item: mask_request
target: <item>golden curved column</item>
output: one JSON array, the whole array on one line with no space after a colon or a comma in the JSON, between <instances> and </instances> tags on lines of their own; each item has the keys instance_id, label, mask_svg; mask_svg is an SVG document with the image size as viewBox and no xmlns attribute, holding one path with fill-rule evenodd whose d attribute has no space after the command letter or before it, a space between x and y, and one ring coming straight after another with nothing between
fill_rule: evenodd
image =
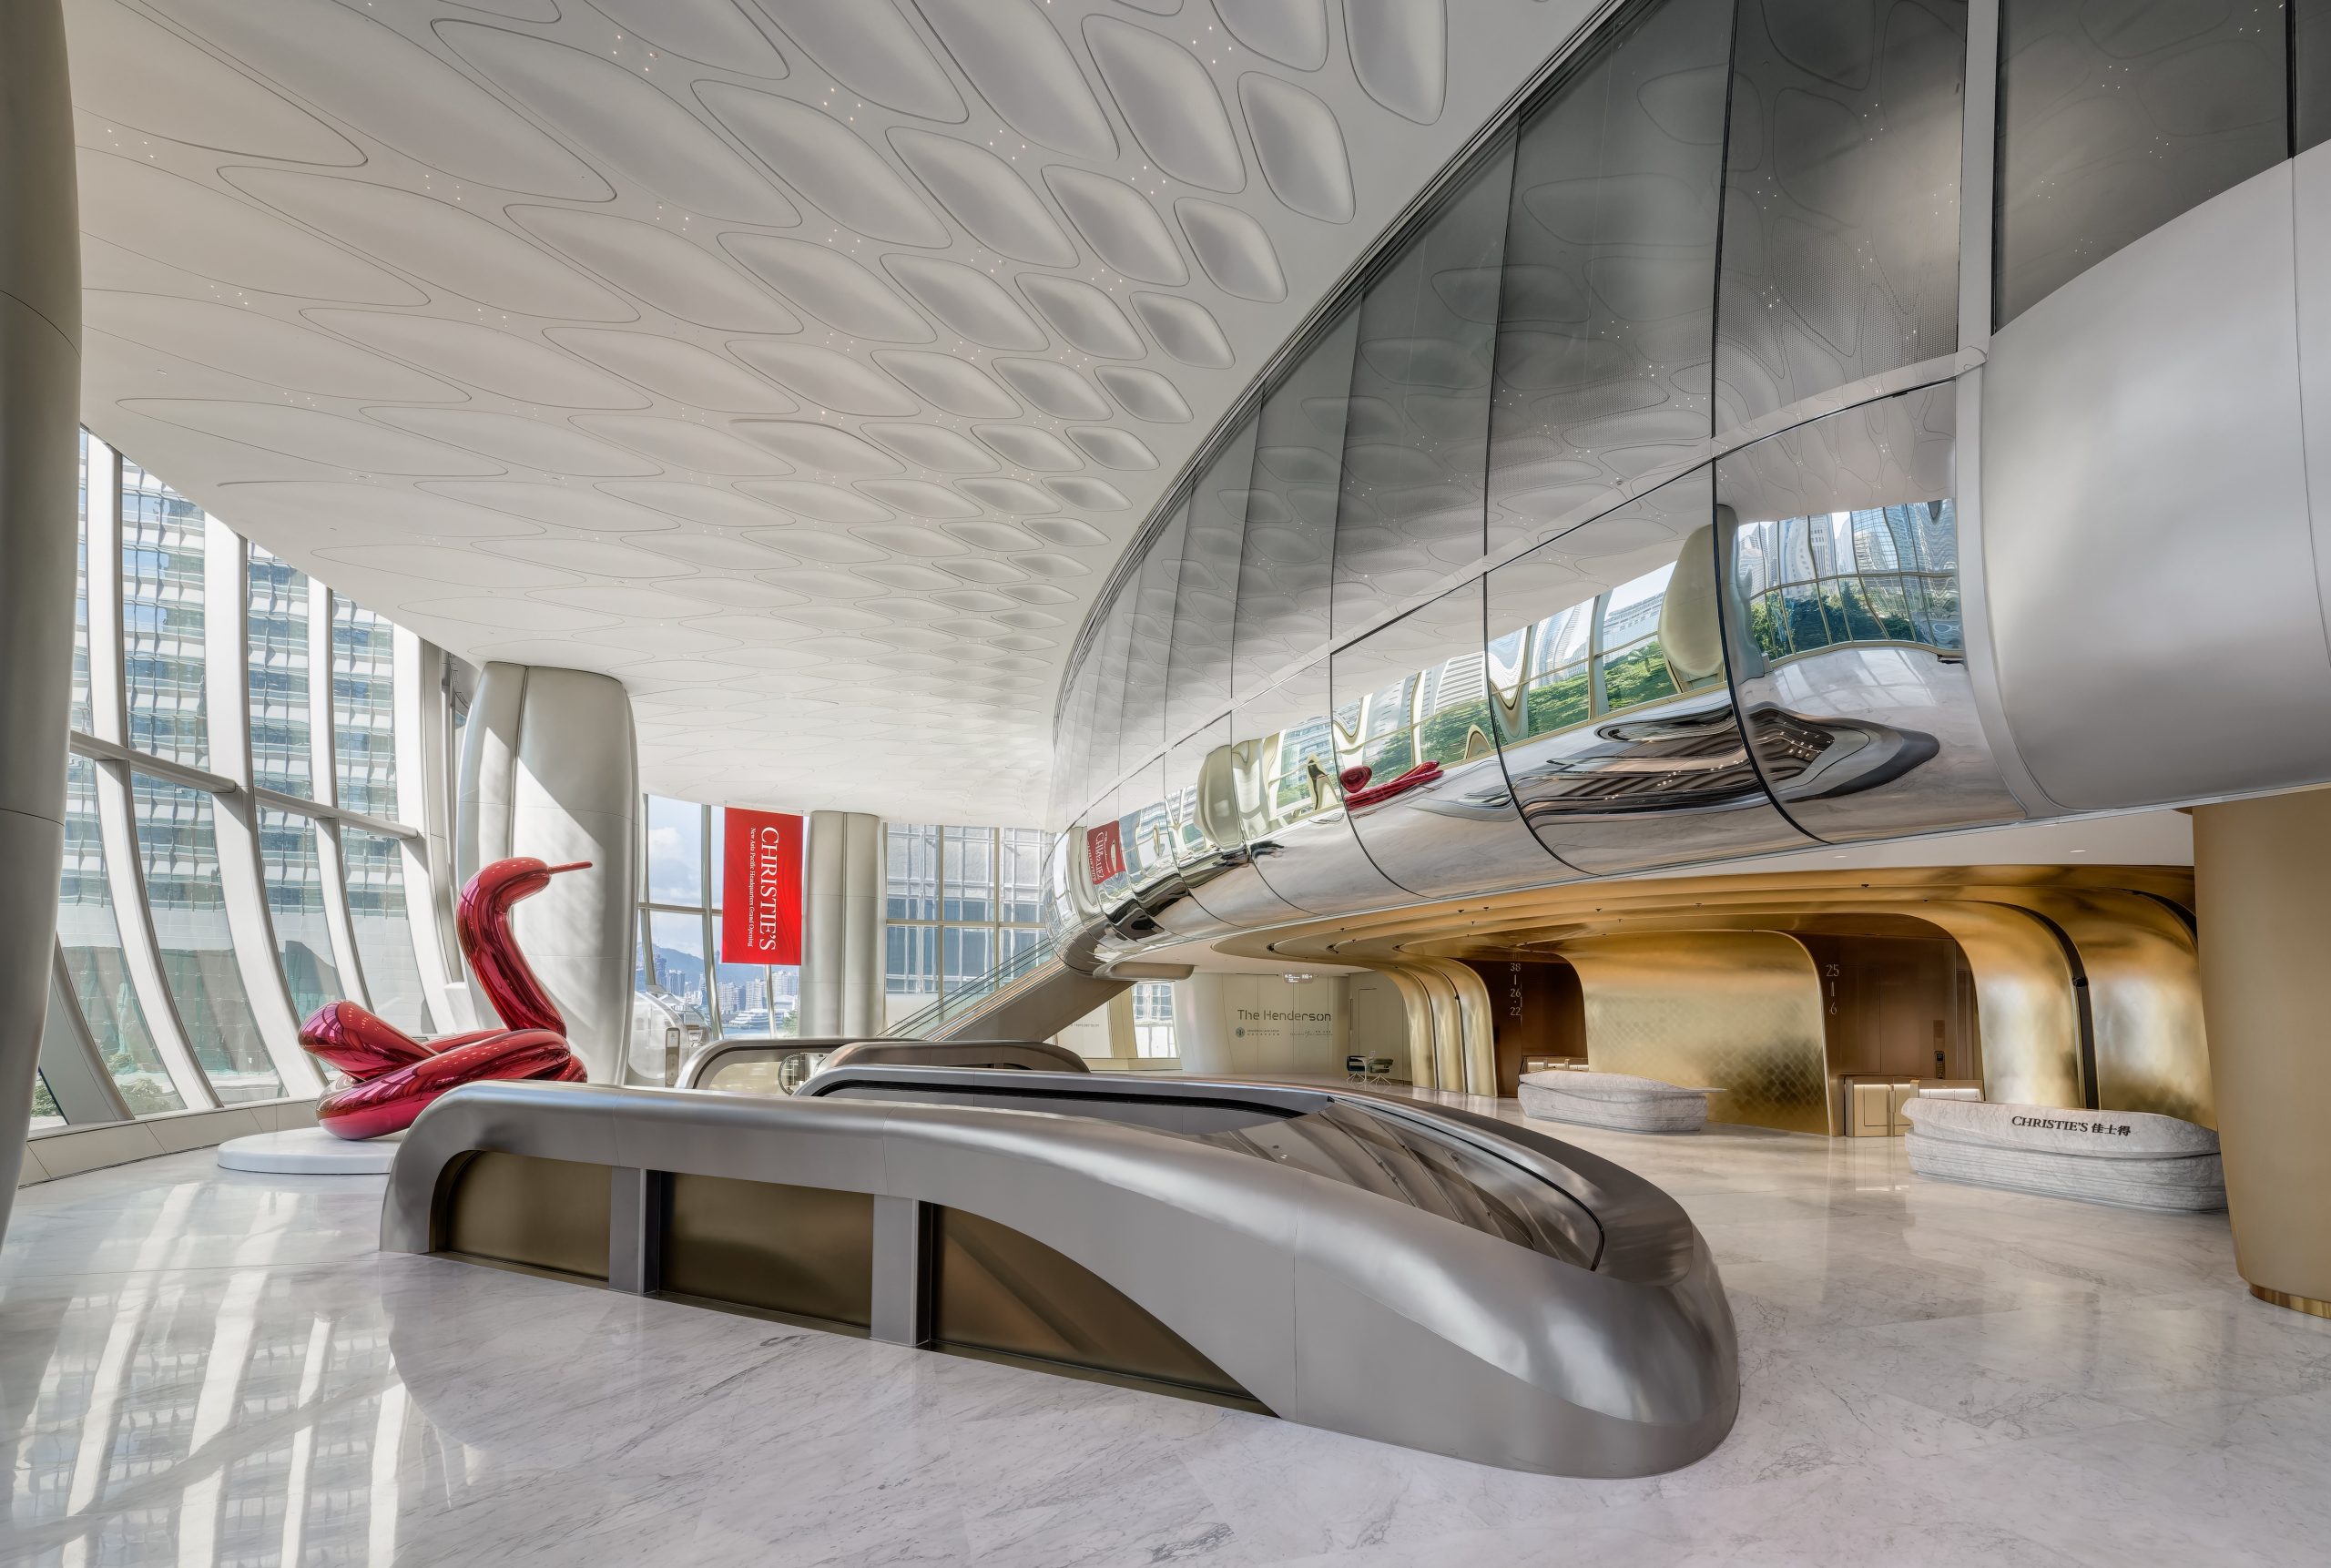
<instances>
[{"instance_id":1,"label":"golden curved column","mask_svg":"<svg viewBox=\"0 0 2331 1568\"><path fill-rule=\"evenodd\" d=\"M2331 1105L2331 1053L2322 1046L2325 1019L2331 1014L2331 791L2312 790L2194 809L2201 981L2209 1023L2212 1076L2238 1269L2255 1295L2278 1305L2331 1317L2331 1139L2324 1132L2325 1109Z\"/></svg>"},{"instance_id":2,"label":"golden curved column","mask_svg":"<svg viewBox=\"0 0 2331 1568\"><path fill-rule=\"evenodd\" d=\"M1456 1091L1463 1086L1462 1023L1459 994L1451 977L1431 962L1419 962L1410 969L1428 999L1435 1087Z\"/></svg>"},{"instance_id":3,"label":"golden curved column","mask_svg":"<svg viewBox=\"0 0 2331 1568\"><path fill-rule=\"evenodd\" d=\"M1496 1055L1494 1039L1494 1004L1480 974L1469 965L1451 960L1432 960L1429 966L1454 988L1458 1006L1457 1074L1443 1081L1442 1087L1461 1088L1466 1094L1496 1095Z\"/></svg>"},{"instance_id":4,"label":"golden curved column","mask_svg":"<svg viewBox=\"0 0 2331 1568\"><path fill-rule=\"evenodd\" d=\"M2078 1010L2071 967L2052 930L2026 910L1999 903L1934 901L1906 911L1945 931L1958 942L1973 976L1981 1044L1984 1097L1993 1102L2079 1108L2085 1103L2080 1062Z\"/></svg>"},{"instance_id":5,"label":"golden curved column","mask_svg":"<svg viewBox=\"0 0 2331 1568\"><path fill-rule=\"evenodd\" d=\"M1418 1088L1434 1088L1438 1083L1434 1068L1432 1014L1429 992L1413 972L1405 966L1379 962L1371 966L1393 984L1403 1004L1411 1084Z\"/></svg>"},{"instance_id":6,"label":"golden curved column","mask_svg":"<svg viewBox=\"0 0 2331 1568\"><path fill-rule=\"evenodd\" d=\"M2139 894L2105 891L2030 896L2028 905L2055 922L2074 944L2088 983L2099 1108L2167 1115L2213 1128L2216 1125L2196 942L2184 921L2162 903Z\"/></svg>"},{"instance_id":7,"label":"golden curved column","mask_svg":"<svg viewBox=\"0 0 2331 1568\"><path fill-rule=\"evenodd\" d=\"M1742 931L1690 931L1589 937L1558 942L1553 951L1576 969L1583 994L1589 1061L1593 1069L1726 1091L1710 1098L1711 1120L1819 1134L1832 1133L1819 976L1807 950L1785 934Z\"/></svg>"}]
</instances>

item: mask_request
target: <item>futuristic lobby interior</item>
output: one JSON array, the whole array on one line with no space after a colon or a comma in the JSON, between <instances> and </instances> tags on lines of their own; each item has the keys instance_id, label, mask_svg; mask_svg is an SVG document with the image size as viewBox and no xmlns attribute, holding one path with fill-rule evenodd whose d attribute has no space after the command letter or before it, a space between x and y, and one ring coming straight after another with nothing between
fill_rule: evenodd
<instances>
[{"instance_id":1,"label":"futuristic lobby interior","mask_svg":"<svg viewBox=\"0 0 2331 1568\"><path fill-rule=\"evenodd\" d=\"M2331 1546L2331 0L0 0L0 1564L67 1568L1005 1565L2280 1568Z\"/></svg>"}]
</instances>

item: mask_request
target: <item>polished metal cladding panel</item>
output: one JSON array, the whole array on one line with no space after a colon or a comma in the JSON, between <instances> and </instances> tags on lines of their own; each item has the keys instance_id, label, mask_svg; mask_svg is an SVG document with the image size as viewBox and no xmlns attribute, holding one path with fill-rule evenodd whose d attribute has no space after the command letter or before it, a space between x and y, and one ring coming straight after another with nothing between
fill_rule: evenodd
<instances>
[{"instance_id":1,"label":"polished metal cladding panel","mask_svg":"<svg viewBox=\"0 0 2331 1568\"><path fill-rule=\"evenodd\" d=\"M870 1323L874 1200L869 1194L678 1173L669 1178L659 1279L662 1290L862 1328Z\"/></svg>"},{"instance_id":2,"label":"polished metal cladding panel","mask_svg":"<svg viewBox=\"0 0 2331 1568\"><path fill-rule=\"evenodd\" d=\"M1375 864L1408 891L1427 897L1497 891L1564 880L1574 874L1547 851L1522 820L1499 756L1483 650L1483 585L1476 579L1339 650L1330 657L1337 764L1352 827Z\"/></svg>"},{"instance_id":3,"label":"polished metal cladding panel","mask_svg":"<svg viewBox=\"0 0 2331 1568\"><path fill-rule=\"evenodd\" d=\"M1298 918L1304 911L1276 893L1265 881L1247 836L1250 827L1261 826L1261 744L1233 741L1234 723L1227 717L1219 725L1207 727L1186 745L1206 744L1182 809L1183 843L1196 847L1200 863L1185 868L1185 879L1208 916L1225 927L1235 929ZM1168 758L1168 779L1170 788L1183 760Z\"/></svg>"},{"instance_id":4,"label":"polished metal cladding panel","mask_svg":"<svg viewBox=\"0 0 2331 1568\"><path fill-rule=\"evenodd\" d=\"M1111 778L1155 753L1166 738L1167 678L1172 636L1181 584L1188 509L1186 502L1174 512L1149 545L1137 571L1126 578L1118 592L1130 605L1127 636L1126 677L1116 751L1108 773Z\"/></svg>"},{"instance_id":5,"label":"polished metal cladding panel","mask_svg":"<svg viewBox=\"0 0 2331 1568\"><path fill-rule=\"evenodd\" d=\"M1332 913L1400 901L1406 894L1369 859L1349 826L1339 782L1328 664L1324 658L1254 699L1241 704L1233 718L1235 781L1247 856L1265 887L1276 899L1308 913Z\"/></svg>"},{"instance_id":6,"label":"polished metal cladding panel","mask_svg":"<svg viewBox=\"0 0 2331 1568\"><path fill-rule=\"evenodd\" d=\"M1524 820L1552 854L1587 875L1615 873L1803 846L1807 840L1776 812L1748 753L1721 667L1715 595L1688 591L1709 579L1715 555L1712 486L1703 468L1491 572L1487 577L1488 685L1505 772Z\"/></svg>"},{"instance_id":7,"label":"polished metal cladding panel","mask_svg":"<svg viewBox=\"0 0 2331 1568\"><path fill-rule=\"evenodd\" d=\"M1983 555L1990 621L2004 712L2023 759L2051 799L2070 809L2105 809L2311 784L2331 777L2331 683L2310 506L2294 309L2293 166L2276 166L2143 236L2059 289L1996 333L1983 377Z\"/></svg>"},{"instance_id":8,"label":"polished metal cladding panel","mask_svg":"<svg viewBox=\"0 0 2331 1568\"><path fill-rule=\"evenodd\" d=\"M1377 1194L1192 1138L1077 1115L833 1098L772 1099L585 1085L473 1085L445 1096L422 1115L399 1151L382 1215L385 1250L428 1251L446 1169L479 1149L622 1167L819 1188L943 1206L1023 1237L1103 1281L1274 1413L1297 1420L1506 1467L1587 1475L1641 1475L1691 1462L1720 1442L1738 1407L1732 1319L1706 1247L1674 1200L1616 1166L1531 1132L1440 1107L1333 1091L1210 1083L1184 1085L1221 1101L1300 1094L1345 1106L1360 1104L1541 1179L1591 1214L1603 1241L1591 1269ZM1135 1096L1154 1087L1131 1077L1114 1080Z\"/></svg>"},{"instance_id":9,"label":"polished metal cladding panel","mask_svg":"<svg viewBox=\"0 0 2331 1568\"><path fill-rule=\"evenodd\" d=\"M1606 34L1520 127L1496 316L1495 390L1489 434L1487 545L1493 553L1623 501L1632 482L1659 463L1688 461L1711 432L1710 357L1731 0L1666 0Z\"/></svg>"},{"instance_id":10,"label":"polished metal cladding panel","mask_svg":"<svg viewBox=\"0 0 2331 1568\"><path fill-rule=\"evenodd\" d=\"M1243 1402L1252 1400L1227 1373L1106 1281L1065 1257L1009 1227L964 1211L942 1207L938 1212L931 1290L931 1339L938 1346L1104 1373Z\"/></svg>"},{"instance_id":11,"label":"polished metal cladding panel","mask_svg":"<svg viewBox=\"0 0 2331 1568\"><path fill-rule=\"evenodd\" d=\"M1094 701L1088 724L1091 761L1089 789L1099 792L1113 785L1125 769L1144 754L1137 738L1126 745L1127 694L1132 674L1137 596L1127 583L1119 583L1115 597L1101 614L1096 633L1084 657L1094 665ZM1098 799L1097 794L1088 794L1087 800Z\"/></svg>"},{"instance_id":12,"label":"polished metal cladding panel","mask_svg":"<svg viewBox=\"0 0 2331 1568\"><path fill-rule=\"evenodd\" d=\"M1866 404L1752 444L1719 461L1715 471L1731 681L1766 786L1799 829L1830 842L2017 820L2023 814L1993 763L1967 672L1953 476L1956 386L1949 382Z\"/></svg>"},{"instance_id":13,"label":"polished metal cladding panel","mask_svg":"<svg viewBox=\"0 0 2331 1568\"><path fill-rule=\"evenodd\" d=\"M1328 636L1334 539L1349 403L1348 396L1359 324L1358 307L1349 305L1263 398L1257 431L1247 528L1242 547L1233 636L1233 695L1243 699L1263 689L1280 670L1316 649Z\"/></svg>"},{"instance_id":14,"label":"polished metal cladding panel","mask_svg":"<svg viewBox=\"0 0 2331 1568\"><path fill-rule=\"evenodd\" d=\"M1485 546L1485 473L1499 291L1513 158L1510 133L1446 197L1369 283L1359 314L1344 442L1340 498L1335 537L1332 623L1337 635L1357 631L1452 571L1478 559Z\"/></svg>"},{"instance_id":15,"label":"polished metal cladding panel","mask_svg":"<svg viewBox=\"0 0 2331 1568\"><path fill-rule=\"evenodd\" d=\"M840 1045L826 1055L819 1073L884 1065L1082 1074L1089 1071L1084 1060L1074 1052L1049 1040L971 1039L927 1040L868 1039ZM817 1077L802 1086L809 1093Z\"/></svg>"},{"instance_id":16,"label":"polished metal cladding panel","mask_svg":"<svg viewBox=\"0 0 2331 1568\"><path fill-rule=\"evenodd\" d=\"M1593 1268L1606 1238L1593 1212L1562 1186L1575 1174L1524 1147L1489 1150L1396 1095L1359 1095L1243 1081L1143 1079L1136 1087L1115 1074L994 1074L941 1064L919 1065L901 1058L900 1064L839 1061L801 1089L804 1095L983 1105L1086 1116L1188 1136L1377 1195L1580 1266Z\"/></svg>"},{"instance_id":17,"label":"polished metal cladding panel","mask_svg":"<svg viewBox=\"0 0 2331 1568\"><path fill-rule=\"evenodd\" d=\"M1112 926L1131 940L1142 941L1176 929L1166 922L1189 898L1176 851L1174 830L1164 786L1164 762L1157 759L1135 770L1118 790L1118 837L1126 868L1124 894L1108 911Z\"/></svg>"},{"instance_id":18,"label":"polished metal cladding panel","mask_svg":"<svg viewBox=\"0 0 2331 1568\"><path fill-rule=\"evenodd\" d=\"M1246 863L1235 809L1210 809L1205 798L1208 758L1227 751L1231 727L1227 715L1178 742L1166 756L1161 771L1167 837L1184 896L1155 911L1159 924L1170 932L1191 937L1216 934L1236 928L1237 921L1214 909L1212 884Z\"/></svg>"},{"instance_id":19,"label":"polished metal cladding panel","mask_svg":"<svg viewBox=\"0 0 2331 1568\"><path fill-rule=\"evenodd\" d=\"M1602 936L1562 942L1553 952L1576 969L1583 993L1590 1065L1595 1069L1722 1091L1709 1099L1710 1120L1814 1134L1837 1134L1828 1094L1820 977L1804 946L1777 932L1704 931Z\"/></svg>"},{"instance_id":20,"label":"polished metal cladding panel","mask_svg":"<svg viewBox=\"0 0 2331 1568\"><path fill-rule=\"evenodd\" d=\"M1199 473L1191 492L1172 621L1172 651L1167 671L1166 730L1174 738L1228 709L1231 698L1232 639L1256 443L1256 411L1249 408Z\"/></svg>"},{"instance_id":21,"label":"polished metal cladding panel","mask_svg":"<svg viewBox=\"0 0 2331 1568\"><path fill-rule=\"evenodd\" d=\"M448 1172L449 1189L442 1199L438 1237L432 1248L603 1280L609 1272L610 1179L599 1165L519 1153L486 1151L473 1155Z\"/></svg>"},{"instance_id":22,"label":"polished metal cladding panel","mask_svg":"<svg viewBox=\"0 0 2331 1568\"><path fill-rule=\"evenodd\" d=\"M1964 0L1858 0L1853 4L1805 5L1802 0L1739 0L1735 32L1715 369L1717 432L1754 424L1810 396L1869 376L1949 353L1958 346L1959 206L1968 7Z\"/></svg>"},{"instance_id":23,"label":"polished metal cladding panel","mask_svg":"<svg viewBox=\"0 0 2331 1568\"><path fill-rule=\"evenodd\" d=\"M2304 11L2309 0L2266 7L2201 5L2158 5L2148 0L2014 0L2000 7L1996 320L2003 326L2077 276L2165 223L2287 157L2285 11ZM2320 29L2301 15L2302 48Z\"/></svg>"}]
</instances>

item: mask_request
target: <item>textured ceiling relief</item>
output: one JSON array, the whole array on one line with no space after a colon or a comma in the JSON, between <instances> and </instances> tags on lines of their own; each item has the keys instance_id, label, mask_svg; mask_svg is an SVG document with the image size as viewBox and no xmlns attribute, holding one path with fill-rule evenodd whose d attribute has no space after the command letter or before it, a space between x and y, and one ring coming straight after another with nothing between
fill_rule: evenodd
<instances>
[{"instance_id":1,"label":"textured ceiling relief","mask_svg":"<svg viewBox=\"0 0 2331 1568\"><path fill-rule=\"evenodd\" d=\"M870 809L893 818L1019 823L1043 799L1053 705L1067 648L1117 555L1208 432L1319 297L1591 9L1579 0L68 0L88 295L86 422L253 539L458 654L605 670L634 694L647 788L697 800Z\"/></svg>"}]
</instances>

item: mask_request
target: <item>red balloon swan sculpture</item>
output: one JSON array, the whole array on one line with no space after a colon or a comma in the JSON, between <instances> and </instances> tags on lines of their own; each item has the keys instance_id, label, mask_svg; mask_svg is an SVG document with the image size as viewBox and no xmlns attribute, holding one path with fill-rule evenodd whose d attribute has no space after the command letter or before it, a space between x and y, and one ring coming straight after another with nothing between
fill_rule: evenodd
<instances>
[{"instance_id":1,"label":"red balloon swan sculpture","mask_svg":"<svg viewBox=\"0 0 2331 1568\"><path fill-rule=\"evenodd\" d=\"M307 1022L298 1037L305 1049L356 1081L326 1095L317 1106L320 1125L339 1138L361 1140L403 1130L439 1095L463 1084L487 1079L584 1080L585 1069L566 1045L564 1019L519 951L509 927L511 906L545 888L556 874L587 868L589 861L555 867L529 856L499 860L482 868L459 895L456 921L461 947L495 1013L507 1027L419 1041L355 1003L345 1000L322 1006Z\"/></svg>"}]
</instances>

